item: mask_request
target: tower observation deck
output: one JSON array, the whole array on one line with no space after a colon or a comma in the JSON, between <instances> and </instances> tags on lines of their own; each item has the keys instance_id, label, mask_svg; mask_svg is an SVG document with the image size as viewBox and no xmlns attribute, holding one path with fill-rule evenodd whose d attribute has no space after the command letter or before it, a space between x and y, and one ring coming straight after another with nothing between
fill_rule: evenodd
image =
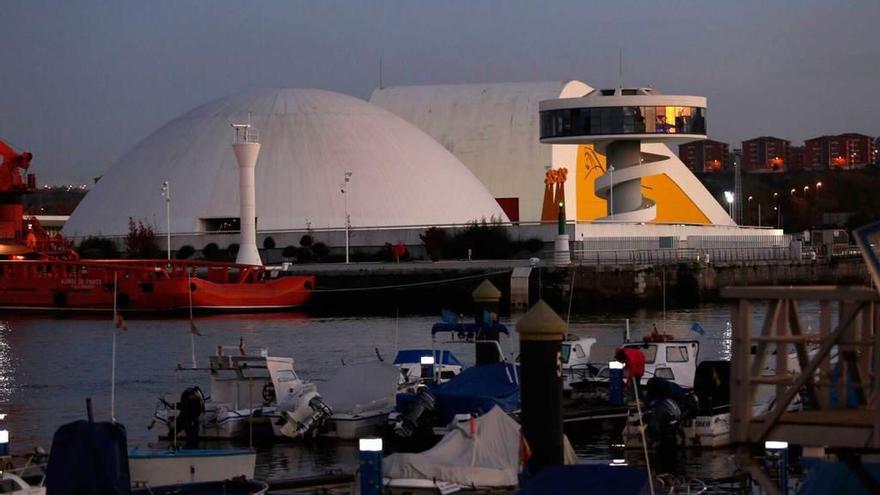
<instances>
[{"instance_id":1,"label":"tower observation deck","mask_svg":"<svg viewBox=\"0 0 880 495\"><path fill-rule=\"evenodd\" d=\"M643 165L653 164L661 166L668 157L641 152L641 143L661 143L668 144L706 139L706 98L697 96L663 95L650 88L617 88L595 90L580 98L564 98L541 101L540 106L540 141L549 144L593 144L598 152L606 155L608 164L604 174L595 180L595 194L607 201L607 216L597 219L601 221L628 222L651 222L657 217L656 206L653 200L643 196L641 180L648 172Z\"/></svg>"}]
</instances>

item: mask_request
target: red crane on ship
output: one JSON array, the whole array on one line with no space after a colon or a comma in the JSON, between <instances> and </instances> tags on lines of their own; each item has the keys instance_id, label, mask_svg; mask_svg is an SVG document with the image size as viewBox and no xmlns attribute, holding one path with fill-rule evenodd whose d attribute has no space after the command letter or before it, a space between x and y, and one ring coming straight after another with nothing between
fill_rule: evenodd
<instances>
[{"instance_id":1,"label":"red crane on ship","mask_svg":"<svg viewBox=\"0 0 880 495\"><path fill-rule=\"evenodd\" d=\"M65 259L77 258L68 243L58 235L50 236L45 232L37 218L24 216L23 195L36 191L36 181L35 174L27 173L34 155L29 152L17 152L6 142L0 140L0 211L0 254L23 256L29 252L33 255L40 253L44 256L50 253Z\"/></svg>"}]
</instances>

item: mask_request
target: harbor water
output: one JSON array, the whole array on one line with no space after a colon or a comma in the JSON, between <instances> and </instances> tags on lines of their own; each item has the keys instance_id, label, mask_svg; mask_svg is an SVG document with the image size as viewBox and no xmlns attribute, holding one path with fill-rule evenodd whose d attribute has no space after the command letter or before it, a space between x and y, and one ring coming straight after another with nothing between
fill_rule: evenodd
<instances>
[{"instance_id":1,"label":"harbor water","mask_svg":"<svg viewBox=\"0 0 880 495\"><path fill-rule=\"evenodd\" d=\"M203 335L192 338L188 319L127 318L128 331L117 331L117 353L115 418L126 426L130 447L157 445L158 429L148 430L158 397L176 398L184 387L199 383L207 391L208 381L205 372L175 371L176 366L192 366L192 340L199 365L207 365L207 356L221 345L238 347L241 337L249 348L266 347L272 356L293 356L297 373L319 385L343 365L382 358L391 361L397 349L434 346L450 348L466 364L473 363L474 353L471 344L444 345L445 340L431 341L430 328L439 318L432 316L315 317L296 313L270 313L254 315L217 315L197 317L196 324ZM96 420L108 420L111 413L111 364L113 325L108 317L67 317L0 314L0 413L5 413L13 451L21 454L38 445L49 448L54 430L66 422L86 418L85 398L92 398ZM697 339L701 343L699 360L730 358L729 305L719 304L666 312L639 309L627 314L582 313L571 316L570 333L598 338L592 357L595 362L607 362L624 337L625 321L629 318L632 339L639 339L656 324L659 330L680 338ZM358 459L355 443L312 441L259 446L257 476L264 479L288 478L334 471L354 472ZM601 462L624 457L633 465L642 465L641 452L620 452L621 432L615 427L599 428L571 441L581 460ZM732 451L722 449L684 455L676 467L682 475L710 481L729 478L736 470ZM501 320L511 328L511 336L502 338L502 346L511 357L517 352L516 315ZM818 308L802 307L804 327L818 327ZM691 330L696 322L704 331L703 335Z\"/></svg>"}]
</instances>

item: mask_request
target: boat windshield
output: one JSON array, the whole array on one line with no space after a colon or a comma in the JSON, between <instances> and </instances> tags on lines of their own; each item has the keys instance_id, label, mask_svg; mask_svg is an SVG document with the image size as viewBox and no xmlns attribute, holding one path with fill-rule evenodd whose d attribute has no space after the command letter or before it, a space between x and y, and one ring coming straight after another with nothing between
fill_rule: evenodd
<instances>
[{"instance_id":1,"label":"boat windshield","mask_svg":"<svg viewBox=\"0 0 880 495\"><path fill-rule=\"evenodd\" d=\"M567 364L569 361L570 356L571 352L571 344L565 343L563 343L561 349L561 359L563 364Z\"/></svg>"},{"instance_id":2,"label":"boat windshield","mask_svg":"<svg viewBox=\"0 0 880 495\"><path fill-rule=\"evenodd\" d=\"M280 383L294 381L298 380L293 370L277 370L277 381Z\"/></svg>"}]
</instances>

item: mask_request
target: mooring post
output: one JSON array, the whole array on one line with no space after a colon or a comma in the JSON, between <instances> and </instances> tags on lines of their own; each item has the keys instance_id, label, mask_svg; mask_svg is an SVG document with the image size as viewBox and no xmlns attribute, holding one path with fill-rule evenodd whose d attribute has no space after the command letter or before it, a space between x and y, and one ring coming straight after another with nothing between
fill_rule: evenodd
<instances>
[{"instance_id":1,"label":"mooring post","mask_svg":"<svg viewBox=\"0 0 880 495\"><path fill-rule=\"evenodd\" d=\"M360 495L378 495L382 492L383 480L382 462L383 452L383 442L381 438L363 438L359 440L359 461Z\"/></svg>"},{"instance_id":2,"label":"mooring post","mask_svg":"<svg viewBox=\"0 0 880 495\"><path fill-rule=\"evenodd\" d=\"M616 361L609 361L609 401L612 405L619 406L623 405L624 401L624 382L623 363Z\"/></svg>"},{"instance_id":3,"label":"mooring post","mask_svg":"<svg viewBox=\"0 0 880 495\"><path fill-rule=\"evenodd\" d=\"M476 359L476 365L493 364L501 361L500 348L498 344L499 334L496 328L498 305L502 293L486 278L472 293L474 304L474 315L477 331L475 347Z\"/></svg>"},{"instance_id":4,"label":"mooring post","mask_svg":"<svg viewBox=\"0 0 880 495\"><path fill-rule=\"evenodd\" d=\"M547 466L563 464L564 456L563 444L561 344L567 325L543 300L539 300L517 323L516 329L520 337L522 421L522 429L532 453L528 465L532 475Z\"/></svg>"}]
</instances>

